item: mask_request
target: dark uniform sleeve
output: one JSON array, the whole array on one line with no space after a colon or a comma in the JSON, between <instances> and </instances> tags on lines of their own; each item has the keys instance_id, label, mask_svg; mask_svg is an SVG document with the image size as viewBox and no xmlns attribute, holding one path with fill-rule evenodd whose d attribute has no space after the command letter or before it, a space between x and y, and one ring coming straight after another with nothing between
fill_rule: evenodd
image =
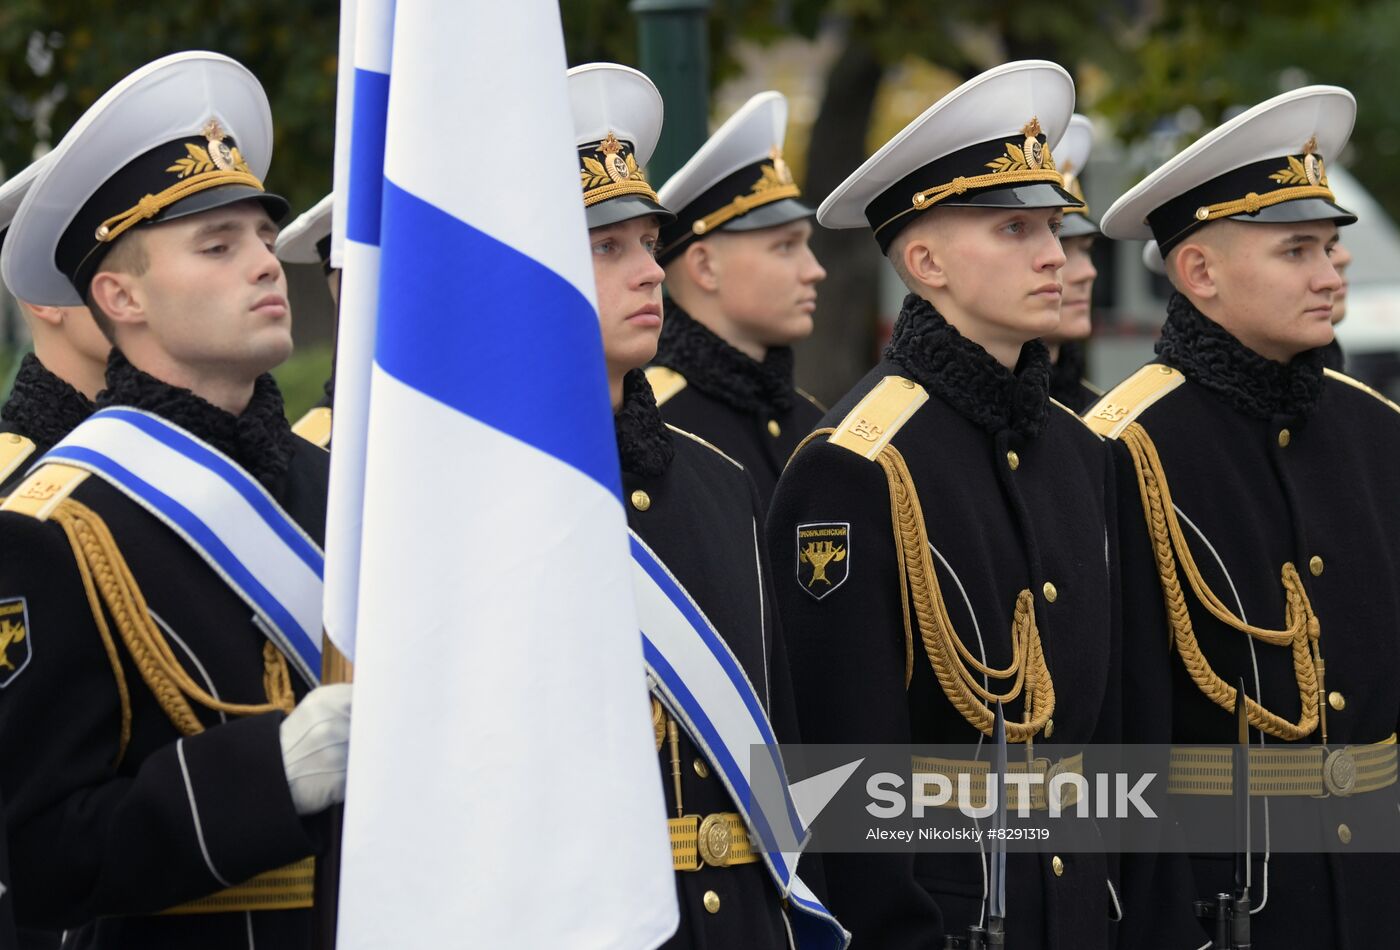
<instances>
[{"instance_id":1,"label":"dark uniform sleeve","mask_svg":"<svg viewBox=\"0 0 1400 950\"><path fill-rule=\"evenodd\" d=\"M16 916L25 926L70 927L100 916L154 913L297 860L312 852L313 843L292 804L282 762L279 737L280 712L210 726L201 734L181 739L149 699L146 685L128 664L127 679L137 717L133 743L118 765L121 706L112 664L95 623L69 544L60 526L0 512L0 601L22 598L27 611L28 662L0 691L0 749Z\"/></svg>"},{"instance_id":2,"label":"dark uniform sleeve","mask_svg":"<svg viewBox=\"0 0 1400 950\"><path fill-rule=\"evenodd\" d=\"M879 465L831 443L813 442L792 459L780 482L768 517L768 535L776 579L776 597L790 655L799 724L804 742L830 744L909 743L910 737L905 680L905 643L897 564L885 476ZM916 879L915 855L829 853L821 855L829 908L853 935L853 946L892 950L932 946L933 935L942 931L942 917L934 900ZM809 591L799 570L797 532L801 524L849 523L844 579L825 590Z\"/></svg>"}]
</instances>

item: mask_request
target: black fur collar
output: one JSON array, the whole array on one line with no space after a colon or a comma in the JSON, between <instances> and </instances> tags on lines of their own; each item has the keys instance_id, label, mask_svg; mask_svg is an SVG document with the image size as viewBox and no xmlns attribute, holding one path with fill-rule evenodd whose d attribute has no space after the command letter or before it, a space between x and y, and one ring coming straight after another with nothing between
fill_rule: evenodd
<instances>
[{"instance_id":1,"label":"black fur collar","mask_svg":"<svg viewBox=\"0 0 1400 950\"><path fill-rule=\"evenodd\" d=\"M257 479L275 496L280 495L295 445L295 438L286 417L281 393L271 375L265 373L257 379L252 398L242 414L235 416L212 404L188 390L172 386L134 367L119 350L113 348L106 373L107 388L97 395L98 407L122 405L149 411L183 428L226 454Z\"/></svg>"},{"instance_id":2,"label":"black fur collar","mask_svg":"<svg viewBox=\"0 0 1400 950\"><path fill-rule=\"evenodd\" d=\"M1024 344L1015 372L1009 371L979 345L965 338L925 300L912 293L905 298L899 319L883 355L903 365L915 380L985 431L993 434L1008 428L1027 438L1035 438L1044 427L1049 405L1050 360L1047 348L1037 339Z\"/></svg>"},{"instance_id":3,"label":"black fur collar","mask_svg":"<svg viewBox=\"0 0 1400 950\"><path fill-rule=\"evenodd\" d=\"M1316 406L1322 394L1323 380L1323 354L1320 348L1301 353L1286 364L1268 359L1249 349L1224 328L1204 315L1180 293L1175 293L1169 302L1167 319L1155 350L1161 359L1218 396L1239 412L1254 418L1268 420L1277 415L1305 419Z\"/></svg>"},{"instance_id":4,"label":"black fur collar","mask_svg":"<svg viewBox=\"0 0 1400 950\"><path fill-rule=\"evenodd\" d=\"M0 411L0 418L10 425L13 431L30 439L35 443L36 457L50 449L95 410L95 405L71 385L47 369L32 352L23 357L9 397Z\"/></svg>"},{"instance_id":5,"label":"black fur collar","mask_svg":"<svg viewBox=\"0 0 1400 950\"><path fill-rule=\"evenodd\" d=\"M1058 358L1052 363L1050 385L1050 395L1057 400L1072 407L1083 397L1083 382L1087 361L1085 347L1083 341L1071 341L1060 344Z\"/></svg>"},{"instance_id":6,"label":"black fur collar","mask_svg":"<svg viewBox=\"0 0 1400 950\"><path fill-rule=\"evenodd\" d=\"M794 359L789 347L770 347L764 361L759 363L729 344L690 316L672 300L668 298L655 363L680 371L690 386L740 411L770 416L786 412L792 408L794 396Z\"/></svg>"},{"instance_id":7,"label":"black fur collar","mask_svg":"<svg viewBox=\"0 0 1400 950\"><path fill-rule=\"evenodd\" d=\"M622 404L614 416L617 443L622 471L632 474L651 477L660 476L666 472L674 456L675 448L655 401L654 394L643 371L638 369L628 372L624 378Z\"/></svg>"}]
</instances>

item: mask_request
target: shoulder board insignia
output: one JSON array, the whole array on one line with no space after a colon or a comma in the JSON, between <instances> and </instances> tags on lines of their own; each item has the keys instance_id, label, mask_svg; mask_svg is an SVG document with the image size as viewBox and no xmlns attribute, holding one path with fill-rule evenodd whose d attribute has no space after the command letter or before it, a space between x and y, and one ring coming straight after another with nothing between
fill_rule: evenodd
<instances>
[{"instance_id":1,"label":"shoulder board insignia","mask_svg":"<svg viewBox=\"0 0 1400 950\"><path fill-rule=\"evenodd\" d=\"M0 436L0 482L7 481L35 451L35 442L17 433L7 433Z\"/></svg>"},{"instance_id":2,"label":"shoulder board insignia","mask_svg":"<svg viewBox=\"0 0 1400 950\"><path fill-rule=\"evenodd\" d=\"M687 438L709 449L740 470L744 471L744 466L739 462L706 440L692 433L667 423L666 428L679 435Z\"/></svg>"},{"instance_id":3,"label":"shoulder board insignia","mask_svg":"<svg viewBox=\"0 0 1400 950\"><path fill-rule=\"evenodd\" d=\"M833 431L828 441L873 461L904 424L929 398L926 390L914 381L900 376L887 376L868 393L860 401Z\"/></svg>"},{"instance_id":4,"label":"shoulder board insignia","mask_svg":"<svg viewBox=\"0 0 1400 950\"><path fill-rule=\"evenodd\" d=\"M66 464L51 462L43 465L27 477L13 493L0 504L0 511L14 512L45 521L52 513L89 475L88 471Z\"/></svg>"},{"instance_id":5,"label":"shoulder board insignia","mask_svg":"<svg viewBox=\"0 0 1400 950\"><path fill-rule=\"evenodd\" d=\"M1400 412L1400 406L1372 387L1345 374L1329 369L1324 369L1325 376L1367 393L1397 412Z\"/></svg>"},{"instance_id":6,"label":"shoulder board insignia","mask_svg":"<svg viewBox=\"0 0 1400 950\"><path fill-rule=\"evenodd\" d=\"M332 431L332 409L328 407L314 407L292 426L293 433L321 448L325 448L330 444Z\"/></svg>"},{"instance_id":7,"label":"shoulder board insignia","mask_svg":"<svg viewBox=\"0 0 1400 950\"><path fill-rule=\"evenodd\" d=\"M810 403L816 408L825 413L829 408L811 394L799 387L794 387L795 392Z\"/></svg>"},{"instance_id":8,"label":"shoulder board insignia","mask_svg":"<svg viewBox=\"0 0 1400 950\"><path fill-rule=\"evenodd\" d=\"M683 375L671 368L657 365L646 368L645 373L647 379L653 390L656 405L660 407L686 387L687 383Z\"/></svg>"},{"instance_id":9,"label":"shoulder board insignia","mask_svg":"<svg viewBox=\"0 0 1400 950\"><path fill-rule=\"evenodd\" d=\"M1115 440L1141 413L1185 382L1185 377L1178 371L1162 364L1148 364L1119 384L1084 415L1084 422L1098 435Z\"/></svg>"}]
</instances>

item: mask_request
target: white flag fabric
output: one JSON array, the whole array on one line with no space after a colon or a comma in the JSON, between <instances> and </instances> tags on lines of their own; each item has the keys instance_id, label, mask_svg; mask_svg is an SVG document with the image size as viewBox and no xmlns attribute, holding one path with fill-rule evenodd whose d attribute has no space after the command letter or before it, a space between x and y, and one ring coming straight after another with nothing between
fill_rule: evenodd
<instances>
[{"instance_id":1,"label":"white flag fabric","mask_svg":"<svg viewBox=\"0 0 1400 950\"><path fill-rule=\"evenodd\" d=\"M632 589L629 548L569 110L559 10L552 0L488 4L443 0L398 0L394 17L379 250L378 313L369 408L355 651L356 689L344 834L338 945L349 950L401 946L649 948L666 941L679 922L665 813Z\"/></svg>"},{"instance_id":2,"label":"white flag fabric","mask_svg":"<svg viewBox=\"0 0 1400 950\"><path fill-rule=\"evenodd\" d=\"M378 313L383 162L395 7L393 0L343 0L342 17L355 23L345 44L354 46L349 80L341 79L337 89L350 88L350 103L337 102L338 113L349 112L348 129L337 128L337 165L344 165L344 183L336 181L338 204L340 191L345 191L345 213L333 212L332 229L344 227L335 370L335 408L332 425L332 452L326 530L325 594L323 616L326 633L337 648L350 660L355 659L355 630L358 607L365 459L372 362ZM342 60L342 78L348 65Z\"/></svg>"}]
</instances>

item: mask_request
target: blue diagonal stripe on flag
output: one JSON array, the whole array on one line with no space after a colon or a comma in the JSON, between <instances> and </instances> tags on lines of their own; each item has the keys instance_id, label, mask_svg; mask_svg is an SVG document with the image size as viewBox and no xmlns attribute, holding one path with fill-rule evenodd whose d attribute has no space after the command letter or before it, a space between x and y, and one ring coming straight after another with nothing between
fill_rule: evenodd
<instances>
[{"instance_id":1,"label":"blue diagonal stripe on flag","mask_svg":"<svg viewBox=\"0 0 1400 950\"><path fill-rule=\"evenodd\" d=\"M433 255L385 253L381 265L380 293L395 308L421 315L422 320L381 322L375 359L383 370L434 399L570 464L616 494L620 492L620 471L615 445L611 440L578 438L609 415L596 319L592 304L575 286L541 263L386 181L384 213L387 232L416 235L423 245L435 248ZM482 333L482 319L465 318L458 310L464 292L458 282L441 271L442 261L472 261L472 300L511 302L497 313L480 315L487 320L504 322L503 332ZM528 351L528 372L522 375L522 360Z\"/></svg>"}]
</instances>

